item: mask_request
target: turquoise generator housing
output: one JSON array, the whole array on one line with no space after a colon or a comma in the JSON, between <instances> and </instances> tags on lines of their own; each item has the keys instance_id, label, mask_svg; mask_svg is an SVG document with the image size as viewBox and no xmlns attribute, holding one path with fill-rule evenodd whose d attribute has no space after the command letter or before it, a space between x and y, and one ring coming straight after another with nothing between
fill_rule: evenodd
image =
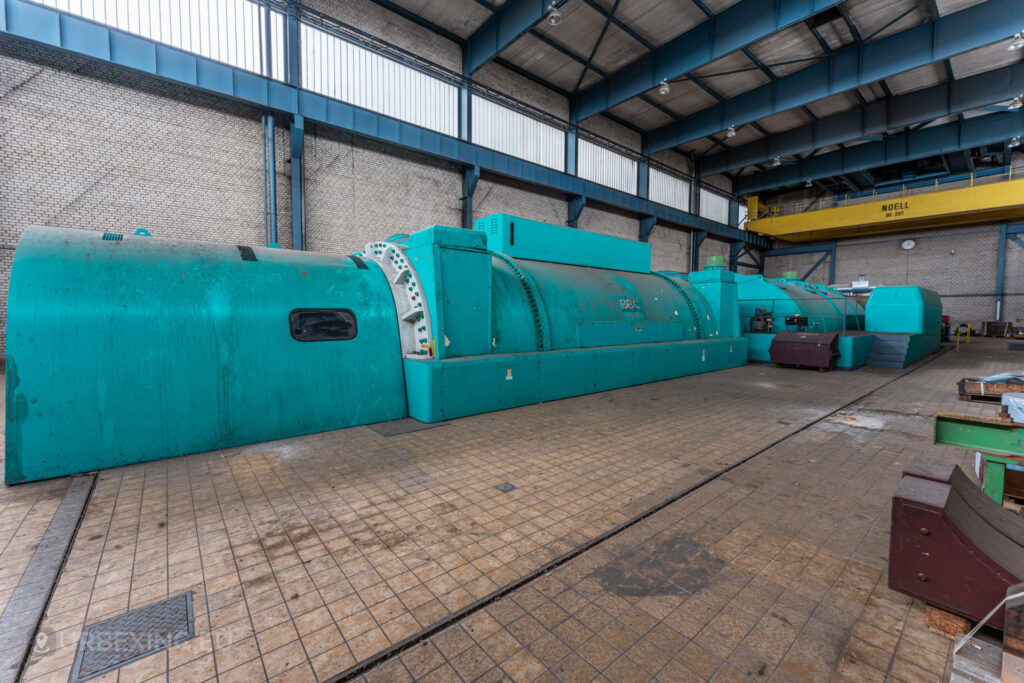
<instances>
[{"instance_id":1,"label":"turquoise generator housing","mask_svg":"<svg viewBox=\"0 0 1024 683\"><path fill-rule=\"evenodd\" d=\"M723 312L679 275L650 272L650 245L499 214L477 220L473 232L437 226L409 236L404 254L423 284L431 321L430 354L412 348L405 358L406 395L410 417L429 422L737 366L746 363L746 343L741 336L723 336L719 325Z\"/></svg>"},{"instance_id":2,"label":"turquoise generator housing","mask_svg":"<svg viewBox=\"0 0 1024 683\"><path fill-rule=\"evenodd\" d=\"M367 245L360 254L339 256L54 228L26 228L15 252L8 300L5 481L16 483L407 417L429 422L742 365L748 358L731 273L708 273L691 281L677 273L652 273L649 245L498 214L479 220L473 231L439 226Z\"/></svg>"},{"instance_id":3,"label":"turquoise generator housing","mask_svg":"<svg viewBox=\"0 0 1024 683\"><path fill-rule=\"evenodd\" d=\"M736 275L736 285L741 329L741 333L748 341L749 361L770 362L770 347L776 333L786 331L839 333L838 343L840 355L836 367L851 369L865 364L872 342L870 335L865 335L865 310L856 299L845 295L832 287L807 283L796 278L794 273L786 273L782 278L766 278L761 275Z\"/></svg>"}]
</instances>

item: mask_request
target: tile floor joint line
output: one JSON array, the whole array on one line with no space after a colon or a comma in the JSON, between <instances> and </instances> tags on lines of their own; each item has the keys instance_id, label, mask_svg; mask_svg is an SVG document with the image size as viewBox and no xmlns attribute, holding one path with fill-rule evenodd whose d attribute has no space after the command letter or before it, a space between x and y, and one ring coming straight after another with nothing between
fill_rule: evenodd
<instances>
[{"instance_id":1,"label":"tile floor joint line","mask_svg":"<svg viewBox=\"0 0 1024 683\"><path fill-rule=\"evenodd\" d=\"M10 649L21 653L16 662L4 662L4 668L0 670L0 683L17 681L25 668L42 620L80 525L96 482L96 474L73 477L46 531L36 548L0 618L0 634L15 641Z\"/></svg>"},{"instance_id":2,"label":"tile floor joint line","mask_svg":"<svg viewBox=\"0 0 1024 683\"><path fill-rule=\"evenodd\" d=\"M766 452L785 441L811 428L829 417L854 405L880 390L927 366L951 350L945 347L924 361L916 363L892 378L844 404L814 419L792 432L777 439L747 456L667 498L616 527L573 549L507 585L453 613L419 632L355 664L340 674L326 680L330 683L346 683L431 637L491 604L645 520L669 506Z\"/></svg>"}]
</instances>

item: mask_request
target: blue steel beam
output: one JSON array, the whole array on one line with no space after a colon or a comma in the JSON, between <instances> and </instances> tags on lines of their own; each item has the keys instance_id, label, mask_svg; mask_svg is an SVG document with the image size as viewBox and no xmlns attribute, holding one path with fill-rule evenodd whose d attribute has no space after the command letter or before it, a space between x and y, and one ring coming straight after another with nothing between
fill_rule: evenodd
<instances>
[{"instance_id":1,"label":"blue steel beam","mask_svg":"<svg viewBox=\"0 0 1024 683\"><path fill-rule=\"evenodd\" d=\"M529 31L547 16L552 0L509 0L493 13L468 39L465 44L463 65L464 73L470 75L496 56L518 38ZM553 4L560 5L566 0L555 0Z\"/></svg>"},{"instance_id":2,"label":"blue steel beam","mask_svg":"<svg viewBox=\"0 0 1024 683\"><path fill-rule=\"evenodd\" d=\"M742 0L733 6L617 71L598 83L581 91L575 103L574 123L587 118L656 87L662 79L672 79L683 75L733 51L762 39L790 25L801 22L820 11L837 4L839 0Z\"/></svg>"},{"instance_id":3,"label":"blue steel beam","mask_svg":"<svg viewBox=\"0 0 1024 683\"><path fill-rule=\"evenodd\" d=\"M687 116L684 120L668 124L651 131L648 153L664 150L725 129L730 125L740 125L783 111L793 109L833 94L846 91L986 45L1009 38L1014 26L1024 25L1024 3L1019 0L989 0L983 3L870 43L858 43L842 49L816 64Z\"/></svg>"},{"instance_id":4,"label":"blue steel beam","mask_svg":"<svg viewBox=\"0 0 1024 683\"><path fill-rule=\"evenodd\" d=\"M895 97L891 100L878 100L859 108L824 118L812 123L757 140L705 158L701 173L708 175L769 161L775 157L794 155L807 149L848 142L893 130L1010 99L1024 91L1024 62L958 80L944 83Z\"/></svg>"},{"instance_id":5,"label":"blue steel beam","mask_svg":"<svg viewBox=\"0 0 1024 683\"><path fill-rule=\"evenodd\" d=\"M808 179L831 177L968 149L982 145L1000 143L1019 135L1024 136L1024 111L1011 112L1007 111L889 136L878 142L871 142L803 160L762 172L742 176L737 179L735 191L739 194L747 194L804 182Z\"/></svg>"},{"instance_id":6,"label":"blue steel beam","mask_svg":"<svg viewBox=\"0 0 1024 683\"><path fill-rule=\"evenodd\" d=\"M768 243L764 237L608 187L388 117L164 45L103 26L46 7L21 0L0 0L0 36L4 39L24 39L141 72L260 108L293 117L292 158L301 160L301 146L297 130L308 121L444 159L464 167L479 166L482 170L619 208L637 215L655 216L660 223L704 231L725 239L741 240L762 248ZM293 232L301 230L301 217L293 200ZM293 237L301 245L301 232ZM293 189L297 182L293 168Z\"/></svg>"}]
</instances>

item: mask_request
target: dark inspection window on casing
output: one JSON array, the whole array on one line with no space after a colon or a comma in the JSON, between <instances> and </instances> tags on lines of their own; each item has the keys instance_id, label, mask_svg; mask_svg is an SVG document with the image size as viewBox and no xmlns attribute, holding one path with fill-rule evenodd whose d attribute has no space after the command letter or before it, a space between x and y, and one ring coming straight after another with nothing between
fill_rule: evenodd
<instances>
[{"instance_id":1,"label":"dark inspection window on casing","mask_svg":"<svg viewBox=\"0 0 1024 683\"><path fill-rule=\"evenodd\" d=\"M349 340L355 337L357 332L356 317L352 311L345 309L295 309L290 313L289 318L291 336L298 341L304 342Z\"/></svg>"}]
</instances>

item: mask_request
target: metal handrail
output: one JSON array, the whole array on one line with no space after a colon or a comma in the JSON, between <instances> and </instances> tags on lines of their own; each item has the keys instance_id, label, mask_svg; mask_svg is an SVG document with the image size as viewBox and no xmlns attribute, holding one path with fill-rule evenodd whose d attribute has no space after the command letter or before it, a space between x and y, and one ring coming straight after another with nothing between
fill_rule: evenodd
<instances>
[{"instance_id":1,"label":"metal handrail","mask_svg":"<svg viewBox=\"0 0 1024 683\"><path fill-rule=\"evenodd\" d=\"M1024 166L1014 166L973 172L941 178L904 183L887 190L874 189L867 191L834 196L827 198L821 197L814 200L760 206L762 218L801 213L811 210L821 210L853 205L881 199L892 199L939 192L960 188L948 186L960 183L960 187L971 187L982 184L990 184L1024 178Z\"/></svg>"}]
</instances>

